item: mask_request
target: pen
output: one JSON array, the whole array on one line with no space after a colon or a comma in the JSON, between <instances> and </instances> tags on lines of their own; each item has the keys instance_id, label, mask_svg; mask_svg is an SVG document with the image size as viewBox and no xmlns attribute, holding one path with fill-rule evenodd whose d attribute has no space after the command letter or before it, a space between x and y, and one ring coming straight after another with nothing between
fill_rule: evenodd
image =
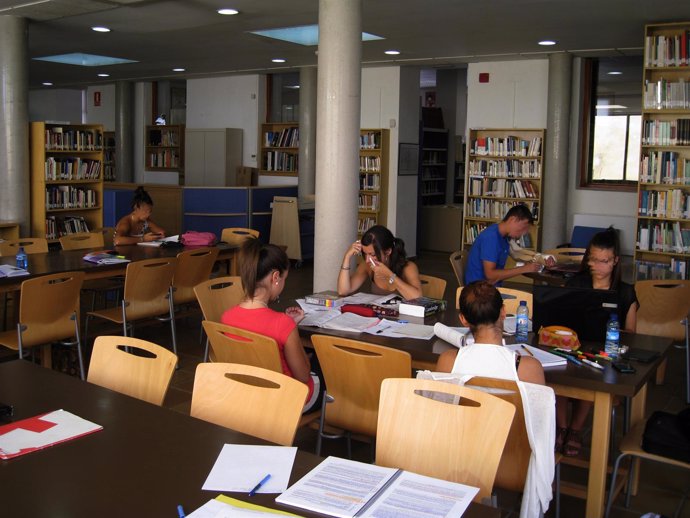
<instances>
[{"instance_id":1,"label":"pen","mask_svg":"<svg viewBox=\"0 0 690 518\"><path fill-rule=\"evenodd\" d=\"M525 350L530 356L534 357L534 354L523 344L521 344L521 348Z\"/></svg>"},{"instance_id":2,"label":"pen","mask_svg":"<svg viewBox=\"0 0 690 518\"><path fill-rule=\"evenodd\" d=\"M185 518L186 514L185 513L182 505L181 504L177 506L178 518Z\"/></svg>"},{"instance_id":3,"label":"pen","mask_svg":"<svg viewBox=\"0 0 690 518\"><path fill-rule=\"evenodd\" d=\"M553 351L553 354L555 354L562 357L571 362L577 365L582 365L582 361L579 360L570 355L557 351Z\"/></svg>"},{"instance_id":4,"label":"pen","mask_svg":"<svg viewBox=\"0 0 690 518\"><path fill-rule=\"evenodd\" d=\"M584 357L581 361L588 365L597 369L604 370L604 367L595 362L585 358Z\"/></svg>"},{"instance_id":5,"label":"pen","mask_svg":"<svg viewBox=\"0 0 690 518\"><path fill-rule=\"evenodd\" d=\"M249 492L248 496L254 496L255 493L271 478L271 474L267 474L257 485L253 487L253 489Z\"/></svg>"},{"instance_id":6,"label":"pen","mask_svg":"<svg viewBox=\"0 0 690 518\"><path fill-rule=\"evenodd\" d=\"M398 320L398 323L402 324L406 324L410 322L407 320Z\"/></svg>"}]
</instances>

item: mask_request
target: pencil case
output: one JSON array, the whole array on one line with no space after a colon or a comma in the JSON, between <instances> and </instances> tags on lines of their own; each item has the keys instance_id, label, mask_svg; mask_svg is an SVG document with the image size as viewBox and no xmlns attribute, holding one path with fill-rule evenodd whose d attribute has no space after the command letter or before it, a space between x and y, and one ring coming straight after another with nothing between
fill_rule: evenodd
<instances>
[{"instance_id":1,"label":"pencil case","mask_svg":"<svg viewBox=\"0 0 690 518\"><path fill-rule=\"evenodd\" d=\"M576 332L569 328L562 326L550 326L546 327L541 327L538 332L539 344L551 347L555 347L572 350L577 350L581 346Z\"/></svg>"},{"instance_id":2,"label":"pencil case","mask_svg":"<svg viewBox=\"0 0 690 518\"><path fill-rule=\"evenodd\" d=\"M396 317L399 315L398 311L392 308L387 308L372 304L346 304L340 307L342 313L350 312L367 317L382 317L386 316L391 317Z\"/></svg>"}]
</instances>

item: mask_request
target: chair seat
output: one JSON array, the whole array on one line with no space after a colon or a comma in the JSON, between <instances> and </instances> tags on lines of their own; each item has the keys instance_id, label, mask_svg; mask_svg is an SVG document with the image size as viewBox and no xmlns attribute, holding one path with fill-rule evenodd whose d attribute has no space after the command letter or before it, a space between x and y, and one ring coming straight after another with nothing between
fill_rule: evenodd
<instances>
[{"instance_id":1,"label":"chair seat","mask_svg":"<svg viewBox=\"0 0 690 518\"><path fill-rule=\"evenodd\" d=\"M18 350L18 345L17 330L10 330L8 331L0 332L0 345L14 350Z\"/></svg>"},{"instance_id":2,"label":"chair seat","mask_svg":"<svg viewBox=\"0 0 690 518\"><path fill-rule=\"evenodd\" d=\"M659 455L647 452L642 449L642 442L646 421L641 421L630 430L621 441L620 450L622 454L633 455L645 459L663 463L687 469L690 469L690 464L682 461Z\"/></svg>"},{"instance_id":3,"label":"chair seat","mask_svg":"<svg viewBox=\"0 0 690 518\"><path fill-rule=\"evenodd\" d=\"M108 308L101 310L87 312L89 316L93 316L111 321L119 324L123 324L122 312L122 308L118 306L113 308Z\"/></svg>"}]
</instances>

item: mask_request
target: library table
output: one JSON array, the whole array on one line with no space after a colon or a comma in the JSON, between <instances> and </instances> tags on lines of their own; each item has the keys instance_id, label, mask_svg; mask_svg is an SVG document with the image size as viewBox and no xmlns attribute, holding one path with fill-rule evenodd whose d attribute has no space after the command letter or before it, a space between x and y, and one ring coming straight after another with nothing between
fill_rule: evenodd
<instances>
[{"instance_id":1,"label":"library table","mask_svg":"<svg viewBox=\"0 0 690 518\"><path fill-rule=\"evenodd\" d=\"M0 485L5 496L2 503L3 516L54 516L119 518L123 516L174 517L178 503L189 513L216 496L218 492L201 491L202 486L224 444L268 444L262 440L129 397L57 372L42 368L22 360L0 363L0 402L14 406L14 421L60 409L64 409L104 427L101 431L13 459L0 461ZM291 485L323 460L310 453L298 451L290 479ZM473 503L465 514L467 518L500 518L499 510ZM272 494L258 494L250 499L246 494L228 493L229 496L278 509ZM322 516L308 513L299 513L305 516Z\"/></svg>"},{"instance_id":2,"label":"library table","mask_svg":"<svg viewBox=\"0 0 690 518\"><path fill-rule=\"evenodd\" d=\"M586 517L591 518L600 518L603 514L606 495L606 483L609 449L609 438L611 426L611 410L615 396L631 399L630 425L634 425L645 418L647 384L659 365L665 358L672 343L671 339L637 334L629 334L621 332L621 343L632 347L656 351L661 355L651 363L631 362L637 371L632 374L621 374L613 369L609 362L603 362L606 369L602 371L585 365L579 366L573 364L545 369L546 383L552 387L557 395L590 401L594 403L592 435L592 445L590 454L587 490L577 490L572 493L586 498ZM306 338L314 334L325 334L350 338L406 351L411 354L413 368L434 370L439 354L454 347L437 337L427 340L404 338L391 338L362 333L348 333L311 327L300 329L300 335ZM453 327L459 326L458 314L454 307L454 301L450 301L446 311L426 318L424 323L433 325L437 321ZM585 343L582 350L603 349L603 344ZM404 316L410 322L421 323L422 319ZM533 346L538 343L533 336Z\"/></svg>"}]
</instances>

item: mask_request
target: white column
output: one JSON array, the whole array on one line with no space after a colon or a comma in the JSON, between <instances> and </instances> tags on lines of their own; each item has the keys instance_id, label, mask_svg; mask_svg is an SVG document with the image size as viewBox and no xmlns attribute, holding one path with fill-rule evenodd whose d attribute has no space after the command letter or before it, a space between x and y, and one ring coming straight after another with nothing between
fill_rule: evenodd
<instances>
[{"instance_id":1,"label":"white column","mask_svg":"<svg viewBox=\"0 0 690 518\"><path fill-rule=\"evenodd\" d=\"M301 67L300 72L299 113L300 139L299 152L299 177L298 188L299 198L302 199L315 193L316 150L316 123L317 85L317 67Z\"/></svg>"},{"instance_id":2,"label":"white column","mask_svg":"<svg viewBox=\"0 0 690 518\"><path fill-rule=\"evenodd\" d=\"M320 35L318 61L316 181L316 213L314 269L314 290L318 291L335 288L343 254L357 236L357 207L359 172L359 139L361 92L361 28L362 0L319 0L319 29Z\"/></svg>"},{"instance_id":3,"label":"white column","mask_svg":"<svg viewBox=\"0 0 690 518\"><path fill-rule=\"evenodd\" d=\"M128 81L117 81L115 86L116 88L116 155L116 181L121 182L134 182L134 170L133 157L134 153L133 140L133 116L134 84Z\"/></svg>"}]
</instances>

